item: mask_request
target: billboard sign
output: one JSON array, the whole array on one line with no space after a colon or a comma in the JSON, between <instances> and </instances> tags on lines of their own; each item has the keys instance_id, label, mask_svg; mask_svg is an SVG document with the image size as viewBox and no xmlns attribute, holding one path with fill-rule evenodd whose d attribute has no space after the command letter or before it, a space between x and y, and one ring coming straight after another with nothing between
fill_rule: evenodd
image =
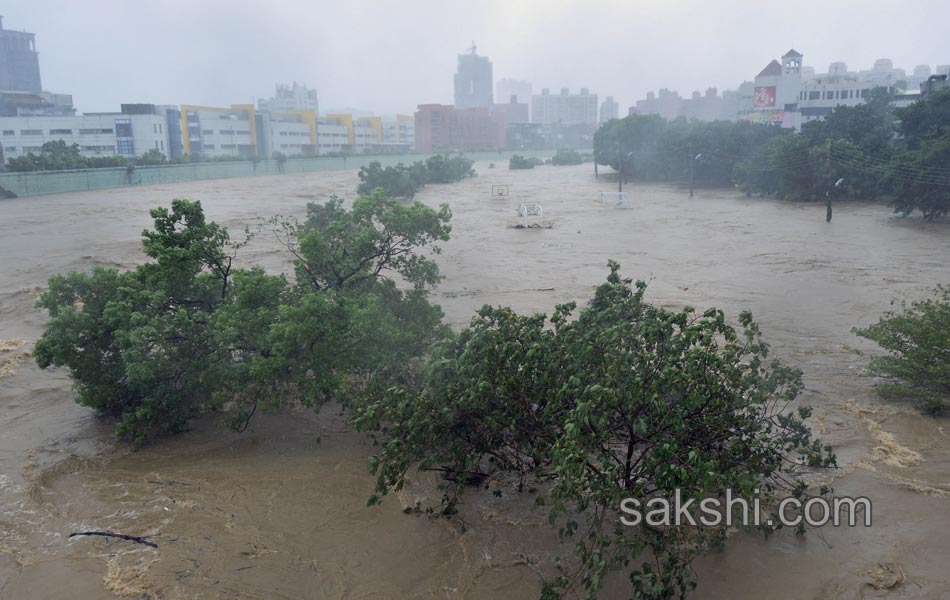
<instances>
[{"instance_id":1,"label":"billboard sign","mask_svg":"<svg viewBox=\"0 0 950 600\"><path fill-rule=\"evenodd\" d=\"M776 103L776 86L759 86L754 88L753 108L765 108L774 107Z\"/></svg>"}]
</instances>

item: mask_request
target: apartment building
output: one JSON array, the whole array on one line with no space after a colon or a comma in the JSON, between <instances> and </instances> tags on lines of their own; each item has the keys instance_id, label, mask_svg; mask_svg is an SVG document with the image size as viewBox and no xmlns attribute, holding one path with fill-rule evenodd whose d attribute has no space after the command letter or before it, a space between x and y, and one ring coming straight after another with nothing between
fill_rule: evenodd
<instances>
[{"instance_id":1,"label":"apartment building","mask_svg":"<svg viewBox=\"0 0 950 600\"><path fill-rule=\"evenodd\" d=\"M541 93L532 96L531 116L532 122L546 124L559 123L563 125L598 124L598 95L590 93L587 88L582 88L579 94L571 94L568 88L562 88L559 95L551 94L549 89L545 88Z\"/></svg>"},{"instance_id":2,"label":"apartment building","mask_svg":"<svg viewBox=\"0 0 950 600\"><path fill-rule=\"evenodd\" d=\"M477 108L459 109L453 106L434 104L419 105L414 117L415 123L415 147L418 152L429 152L445 150L473 150L500 149L505 147L505 118L503 113L491 113L487 108Z\"/></svg>"},{"instance_id":3,"label":"apartment building","mask_svg":"<svg viewBox=\"0 0 950 600\"><path fill-rule=\"evenodd\" d=\"M82 157L101 157L118 155L132 159L154 149L166 156L170 156L168 121L164 115L155 114L97 113L93 114L62 116L34 116L0 117L0 143L5 161L32 153L38 155L44 143L62 140L68 145L77 144Z\"/></svg>"}]
</instances>

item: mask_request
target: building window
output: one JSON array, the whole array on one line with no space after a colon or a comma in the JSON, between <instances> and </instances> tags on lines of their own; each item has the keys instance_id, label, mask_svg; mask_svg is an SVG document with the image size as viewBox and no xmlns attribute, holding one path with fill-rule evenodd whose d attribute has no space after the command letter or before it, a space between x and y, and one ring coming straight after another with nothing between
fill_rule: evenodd
<instances>
[{"instance_id":1,"label":"building window","mask_svg":"<svg viewBox=\"0 0 950 600\"><path fill-rule=\"evenodd\" d=\"M3 149L7 152L16 152L16 147L14 146L8 146Z\"/></svg>"},{"instance_id":2,"label":"building window","mask_svg":"<svg viewBox=\"0 0 950 600\"><path fill-rule=\"evenodd\" d=\"M206 135L210 135L214 134L214 130L202 130L202 134Z\"/></svg>"},{"instance_id":3,"label":"building window","mask_svg":"<svg viewBox=\"0 0 950 600\"><path fill-rule=\"evenodd\" d=\"M108 129L79 129L79 135L89 135L108 134L112 134L114 130L110 128Z\"/></svg>"},{"instance_id":4,"label":"building window","mask_svg":"<svg viewBox=\"0 0 950 600\"><path fill-rule=\"evenodd\" d=\"M49 135L72 135L72 129L53 129L49 130Z\"/></svg>"},{"instance_id":5,"label":"building window","mask_svg":"<svg viewBox=\"0 0 950 600\"><path fill-rule=\"evenodd\" d=\"M30 129L28 130L21 130L20 133L22 135L42 135L42 130L36 129Z\"/></svg>"},{"instance_id":6,"label":"building window","mask_svg":"<svg viewBox=\"0 0 950 600\"><path fill-rule=\"evenodd\" d=\"M9 136L15 135L15 130L3 130L3 135L11 135Z\"/></svg>"},{"instance_id":7,"label":"building window","mask_svg":"<svg viewBox=\"0 0 950 600\"><path fill-rule=\"evenodd\" d=\"M215 149L215 145L211 144L205 144L204 147L207 150L213 150Z\"/></svg>"}]
</instances>

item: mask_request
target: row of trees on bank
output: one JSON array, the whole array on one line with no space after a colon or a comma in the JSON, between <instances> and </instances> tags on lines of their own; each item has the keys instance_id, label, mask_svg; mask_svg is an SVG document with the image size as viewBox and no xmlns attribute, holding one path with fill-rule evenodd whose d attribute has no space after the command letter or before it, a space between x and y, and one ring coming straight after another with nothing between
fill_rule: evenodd
<instances>
[{"instance_id":1,"label":"row of trees on bank","mask_svg":"<svg viewBox=\"0 0 950 600\"><path fill-rule=\"evenodd\" d=\"M461 156L450 156L438 154L430 157L423 161L417 161L409 165L399 163L394 166L383 167L379 161L374 161L367 166L361 167L358 173L359 183L357 192L362 195L369 195L376 189L380 189L386 197L412 199L418 191L428 183L453 183L476 175L472 160Z\"/></svg>"},{"instance_id":2,"label":"row of trees on bank","mask_svg":"<svg viewBox=\"0 0 950 600\"><path fill-rule=\"evenodd\" d=\"M152 149L140 156L132 158L116 155L90 157L82 155L78 144L67 144L63 139L44 143L39 152L9 159L6 166L9 171L24 172L49 171L137 166L152 166L214 162L227 162L252 161L256 164L262 160L256 155L247 156L229 155L211 157L198 154L189 154L168 158L160 150ZM272 156L280 166L289 159L316 158L316 153L289 155L276 151ZM359 156L351 152L333 152L319 155L325 158ZM364 154L396 154L401 153L391 150L367 150Z\"/></svg>"},{"instance_id":3,"label":"row of trees on bank","mask_svg":"<svg viewBox=\"0 0 950 600\"><path fill-rule=\"evenodd\" d=\"M824 200L827 196L886 201L903 215L919 210L927 220L950 213L950 89L934 93L906 108L894 109L885 90L875 89L865 103L852 107L839 107L823 119L803 124L801 134L772 126L725 122L667 121L655 115L634 115L606 123L593 136L596 163L610 166L623 176L646 181L686 182L694 179L697 185L735 185L747 193L767 195L790 200Z\"/></svg>"},{"instance_id":4,"label":"row of trees on bank","mask_svg":"<svg viewBox=\"0 0 950 600\"><path fill-rule=\"evenodd\" d=\"M124 167L135 166L151 166L171 164L187 164L203 162L228 162L254 160L254 158L238 156L203 157L196 155L184 155L170 159L157 149L151 149L142 155L132 159L117 155L94 157L83 156L78 144L67 144L63 139L44 143L39 153L33 153L10 159L7 164L7 169L14 172L56 171L63 170Z\"/></svg>"}]
</instances>

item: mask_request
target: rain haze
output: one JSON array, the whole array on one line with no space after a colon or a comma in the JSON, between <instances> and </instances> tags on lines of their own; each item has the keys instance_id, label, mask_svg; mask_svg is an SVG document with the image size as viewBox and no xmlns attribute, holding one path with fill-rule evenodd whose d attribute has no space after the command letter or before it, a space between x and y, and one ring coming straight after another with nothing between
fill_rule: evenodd
<instances>
[{"instance_id":1,"label":"rain haze","mask_svg":"<svg viewBox=\"0 0 950 600\"><path fill-rule=\"evenodd\" d=\"M950 597L950 0L456 1L15 0L0 11L0 600L270 600L580 600L848 600Z\"/></svg>"},{"instance_id":2,"label":"rain haze","mask_svg":"<svg viewBox=\"0 0 950 600\"><path fill-rule=\"evenodd\" d=\"M171 0L156 2L34 0L7 4L3 9L5 27L36 32L45 88L72 94L79 111L112 111L122 102L149 102L169 104L227 105L272 95L275 82L300 81L319 91L321 106L340 109L351 107L380 114L412 111L421 103L451 103L456 56L466 52L474 40L479 53L492 60L495 79L529 80L535 90L585 87L602 96L614 96L623 110L651 90L668 87L686 97L694 90L732 89L755 76L770 60L793 48L804 55L804 64L822 73L832 61L844 61L851 70L868 70L878 58L890 58L895 66L910 71L917 65L950 64L950 36L946 35L950 4L939 1L879 2L807 0L790 4L741 1L609 1L593 3L562 1L486 1L338 2L282 1L266 4Z\"/></svg>"}]
</instances>

